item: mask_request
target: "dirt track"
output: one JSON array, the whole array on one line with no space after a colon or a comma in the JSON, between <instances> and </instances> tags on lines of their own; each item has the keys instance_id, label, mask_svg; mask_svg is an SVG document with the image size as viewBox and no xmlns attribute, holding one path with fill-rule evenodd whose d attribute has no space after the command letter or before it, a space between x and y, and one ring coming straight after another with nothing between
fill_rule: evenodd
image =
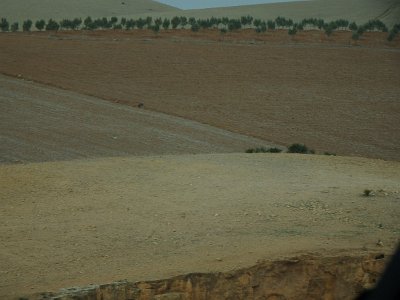
<instances>
[{"instance_id":1,"label":"dirt track","mask_svg":"<svg viewBox=\"0 0 400 300\"><path fill-rule=\"evenodd\" d=\"M400 163L375 160L308 155L268 154L223 154L219 155L190 155L155 157L116 158L95 160L0 166L0 200L2 207L0 214L0 234L2 245L0 249L0 299L8 299L12 296L93 283L105 283L126 278L132 281L162 278L190 272L224 271L254 264L259 259L273 259L306 252L316 252L328 255L343 249L356 253L364 250L378 250L390 254L398 240L400 229L398 218L400 211L399 191ZM377 191L374 197L360 196L366 187ZM380 238L383 242L383 248L375 245Z\"/></svg>"},{"instance_id":2,"label":"dirt track","mask_svg":"<svg viewBox=\"0 0 400 300\"><path fill-rule=\"evenodd\" d=\"M135 106L141 101L149 109L194 120L231 131L286 145L298 142L304 143L320 152L327 151L341 154L400 160L400 130L398 121L400 117L400 52L398 47L388 48L385 34L368 34L358 43L364 46L351 46L351 33L336 33L329 39L322 33L311 32L300 34L291 40L285 31L260 35L243 33L222 36L218 33L197 34L173 32L158 34L136 32L111 32L15 35L11 34L0 35L0 70L5 73L30 79L82 93Z\"/></svg>"},{"instance_id":3,"label":"dirt track","mask_svg":"<svg viewBox=\"0 0 400 300\"><path fill-rule=\"evenodd\" d=\"M110 156L200 153L242 152L251 147L266 145L265 141L233 133L192 121L114 103L64 90L54 88L0 75L0 163L51 161Z\"/></svg>"}]
</instances>

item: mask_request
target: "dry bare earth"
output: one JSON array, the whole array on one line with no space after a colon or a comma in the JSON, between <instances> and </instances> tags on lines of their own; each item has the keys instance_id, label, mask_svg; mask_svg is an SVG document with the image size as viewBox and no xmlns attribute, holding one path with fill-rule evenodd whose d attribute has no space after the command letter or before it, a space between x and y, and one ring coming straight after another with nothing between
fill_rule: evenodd
<instances>
[{"instance_id":1,"label":"dry bare earth","mask_svg":"<svg viewBox=\"0 0 400 300\"><path fill-rule=\"evenodd\" d=\"M25 81L1 77L1 133L9 145L2 153L10 160L19 159L15 154L24 149L27 160L65 159L109 155L142 154L157 145L164 151L159 141L171 136L184 142L189 152L199 149L198 140L213 142L200 145L205 152L240 146L245 139L210 127L129 107L143 101L146 108L195 120L232 131L285 144L304 142L317 150L399 160L399 103L400 85L398 40L393 46L387 44L383 35L369 35L358 44L363 47L351 47L349 33L336 33L328 40L319 33L306 33L290 39L285 31L258 36L244 32L225 36L204 32L199 36L171 31L164 34L103 32L88 33L0 34L0 71L15 76L21 73ZM104 283L125 278L132 281L167 277L184 273L225 271L252 265L260 258L274 259L304 252L330 253L360 252L379 249L386 254L392 252L399 236L399 163L357 158L287 155L203 154L199 155L132 157L0 166L0 279L0 298L8 299L14 296L92 283ZM360 195L365 188L376 189L376 196L367 198ZM32 145L45 150L45 156L29 150ZM60 90L26 81L33 80L65 89ZM131 126L135 121L139 129L140 143ZM182 151L167 141L168 151ZM375 244L380 238L383 242L382 248ZM78 139L64 144L71 136Z\"/></svg>"},{"instance_id":2,"label":"dry bare earth","mask_svg":"<svg viewBox=\"0 0 400 300\"><path fill-rule=\"evenodd\" d=\"M286 31L279 31L261 36L258 43L254 33L238 33L222 38L218 32L201 33L199 37L187 32L174 31L157 35L135 31L130 33L124 32L86 32L50 34L0 34L0 72L15 76L21 73L24 78L109 100L136 106L140 100L148 109L182 117L228 130L285 145L300 141L319 151L335 152L342 155L353 155L398 160L400 151L400 53L397 41L388 45L383 34L370 34L359 44L364 46L350 46L350 33L335 33L332 38L321 37L323 33L309 32L290 40Z\"/></svg>"},{"instance_id":3,"label":"dry bare earth","mask_svg":"<svg viewBox=\"0 0 400 300\"><path fill-rule=\"evenodd\" d=\"M168 154L234 152L242 152L249 147L255 147L266 143L261 140L237 134L179 118L114 103L75 93L0 75L0 163L9 162L33 162L57 160L67 160L79 158L90 158L102 156L114 156Z\"/></svg>"},{"instance_id":4,"label":"dry bare earth","mask_svg":"<svg viewBox=\"0 0 400 300\"><path fill-rule=\"evenodd\" d=\"M276 259L306 252L329 256L335 254L367 252L372 250L390 254L398 241L400 226L398 218L400 211L399 191L400 163L356 158L279 154L209 154L154 157L111 158L85 161L55 162L0 166L0 279L0 299L7 299L24 294L93 283L105 283L126 278L131 281L162 278L192 272L226 271L252 265L259 259ZM365 187L376 190L376 197L360 196ZM375 245L380 238L384 242L382 247ZM284 293L291 293L290 283Z\"/></svg>"}]
</instances>

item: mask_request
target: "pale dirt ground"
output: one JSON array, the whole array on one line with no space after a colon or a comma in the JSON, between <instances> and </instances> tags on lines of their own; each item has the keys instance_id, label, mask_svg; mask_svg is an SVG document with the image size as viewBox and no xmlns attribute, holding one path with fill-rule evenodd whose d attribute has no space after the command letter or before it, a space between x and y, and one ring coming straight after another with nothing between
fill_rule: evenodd
<instances>
[{"instance_id":1,"label":"pale dirt ground","mask_svg":"<svg viewBox=\"0 0 400 300\"><path fill-rule=\"evenodd\" d=\"M393 160L400 160L400 36L393 44L386 41L387 33L367 34L361 42L353 43L350 32L335 33L330 39L320 32L305 32L291 39L285 30L259 35L253 31L224 36L214 30L196 34L180 30L157 34L149 32L85 32L49 34L0 34L0 69L3 73L36 81L104 99L134 106L143 101L147 109L181 117L227 130L283 145L302 142L320 152L328 151L343 155L352 155Z\"/></svg>"},{"instance_id":2,"label":"pale dirt ground","mask_svg":"<svg viewBox=\"0 0 400 300\"><path fill-rule=\"evenodd\" d=\"M333 254L345 249L354 253L372 250L390 254L398 241L400 226L398 219L400 211L400 163L357 158L280 154L210 154L206 155L191 155L115 158L80 161L37 163L24 165L4 165L0 167L0 273L0 299L9 299L13 296L93 283L105 283L126 278L131 281L162 278L190 272L206 272L230 270L254 264L258 259L275 259L301 253ZM377 191L374 197L360 196L366 187ZM377 240L382 240L383 246L376 246Z\"/></svg>"},{"instance_id":3,"label":"pale dirt ground","mask_svg":"<svg viewBox=\"0 0 400 300\"><path fill-rule=\"evenodd\" d=\"M66 160L110 156L169 154L242 152L251 147L265 146L269 144L262 140L242 135L184 119L115 103L19 79L0 75L0 163L15 163Z\"/></svg>"},{"instance_id":4,"label":"pale dirt ground","mask_svg":"<svg viewBox=\"0 0 400 300\"><path fill-rule=\"evenodd\" d=\"M223 271L252 265L259 259L271 259L312 252L321 254L378 250L388 254L394 249L399 237L399 162L340 157L288 155L200 154L195 155L122 157L0 166L0 298L8 299L12 296L92 283L104 283L125 278L131 281L162 278L189 272ZM95 136L92 142L106 145L113 142L114 130L129 126L131 115L141 119L137 126L144 128L168 124L165 135L178 130L182 139L203 127L184 120L158 116L150 122L148 118L157 114L128 107L143 101L147 109L185 117L232 131L283 144L303 142L319 151L328 151L351 155L399 160L399 44L387 45L382 35L369 35L372 39L353 47L347 35L335 34L332 39L302 35L290 41L286 33L277 32L256 38L245 33L223 37L207 32L198 37L174 32L164 35L99 32L69 34L0 34L0 71L15 76L21 74L25 81L2 77L2 131L9 136L34 136L25 149L40 136L45 141L61 140L70 125ZM213 135L216 143L228 133L206 126L206 139L200 133L195 138L203 141ZM74 91L68 92L27 82L29 79ZM381 192L370 198L360 196L366 187ZM94 129L85 120L85 114L93 115L96 106ZM60 121L59 136L46 136ZM117 117L96 119L106 110ZM108 103L79 93L105 98ZM31 131L30 120L41 130ZM87 151L79 138L78 149ZM4 153L21 149L20 144ZM127 141L136 141L127 132ZM375 245L380 238L384 246Z\"/></svg>"}]
</instances>

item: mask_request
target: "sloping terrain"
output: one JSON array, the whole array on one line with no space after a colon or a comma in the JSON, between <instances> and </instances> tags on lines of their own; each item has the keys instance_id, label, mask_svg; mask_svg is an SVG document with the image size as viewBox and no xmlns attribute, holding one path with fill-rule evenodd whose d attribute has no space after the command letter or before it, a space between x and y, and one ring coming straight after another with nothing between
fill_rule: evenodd
<instances>
[{"instance_id":1,"label":"sloping terrain","mask_svg":"<svg viewBox=\"0 0 400 300\"><path fill-rule=\"evenodd\" d=\"M319 0L301 1L230 7L188 10L183 10L151 0L126 0L122 1L102 0L72 0L68 1L60 0L1 0L0 5L0 17L5 17L13 22L29 19L37 20L43 18L47 20L51 18L58 20L77 17L84 18L88 16L94 18L115 16L119 17L136 18L149 16L160 17L186 16L199 18L222 17L238 18L247 15L263 19L274 19L279 16L290 18L297 22L305 18L322 18L326 21L334 20L343 18L361 24L373 19L379 19L391 26L400 22L400 2L396 0Z\"/></svg>"},{"instance_id":2,"label":"sloping terrain","mask_svg":"<svg viewBox=\"0 0 400 300\"><path fill-rule=\"evenodd\" d=\"M9 162L32 162L113 156L196 153L242 152L248 148L266 144L261 140L255 139L179 118L118 104L71 92L0 75L0 163Z\"/></svg>"},{"instance_id":3,"label":"sloping terrain","mask_svg":"<svg viewBox=\"0 0 400 300\"><path fill-rule=\"evenodd\" d=\"M265 34L265 39L258 42L253 31L250 39L244 35L238 34L238 39L226 40L214 31L215 40L185 32L181 37L179 31L159 35L149 32L126 32L60 33L56 35L45 33L0 35L0 70L4 73L29 79L85 94L134 106L142 101L148 109L193 120L220 128L284 145L300 142L320 152L328 151L343 155L353 155L396 160L400 160L400 52L398 47L390 48L385 43L385 37L378 34L381 43L374 47L375 34L365 35L366 46L350 46L351 37L343 33L346 37L341 43L335 44L335 39L342 39L339 33L328 39L318 32L314 42L307 43L307 32L292 40L285 31Z\"/></svg>"},{"instance_id":4,"label":"sloping terrain","mask_svg":"<svg viewBox=\"0 0 400 300\"><path fill-rule=\"evenodd\" d=\"M389 26L393 25L400 22L400 2L397 0L311 0L309 1L301 1L278 3L254 5L231 7L215 8L200 10L191 10L185 11L185 14L197 17L223 16L238 17L245 15L250 15L257 18L266 19L274 19L279 16L283 16L287 18L292 18L296 23L305 18L321 18L326 21L330 21L340 19L346 19L361 24L374 19L379 19Z\"/></svg>"},{"instance_id":5,"label":"sloping terrain","mask_svg":"<svg viewBox=\"0 0 400 300\"><path fill-rule=\"evenodd\" d=\"M47 20L51 18L58 20L69 18L79 17L84 18L90 15L92 18L131 15L150 15L159 12L165 13L169 12L179 13L179 9L151 0L67 0L2 0L0 3L0 16L5 17L12 21L20 21L28 19L36 20L43 19Z\"/></svg>"},{"instance_id":6,"label":"sloping terrain","mask_svg":"<svg viewBox=\"0 0 400 300\"><path fill-rule=\"evenodd\" d=\"M313 252L326 257L334 253L338 254L377 251L390 255L398 242L400 205L399 197L400 163L354 158L285 154L202 154L196 155L114 158L85 161L55 162L0 166L0 241L0 298L5 299L35 292L52 291L67 287L106 283L124 279L134 282L140 280L153 280L187 273L228 271L253 265L259 259L275 260L284 257ZM375 190L375 196L361 196L365 188Z\"/></svg>"}]
</instances>

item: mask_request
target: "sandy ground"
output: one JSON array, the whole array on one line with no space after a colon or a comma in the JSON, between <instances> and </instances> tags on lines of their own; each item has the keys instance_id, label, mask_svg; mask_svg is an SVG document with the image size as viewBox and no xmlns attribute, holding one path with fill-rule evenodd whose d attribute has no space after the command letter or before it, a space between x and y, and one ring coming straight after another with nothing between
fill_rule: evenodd
<instances>
[{"instance_id":1,"label":"sandy ground","mask_svg":"<svg viewBox=\"0 0 400 300\"><path fill-rule=\"evenodd\" d=\"M131 281L161 278L191 272L223 271L251 265L259 259L272 259L305 252L328 254L344 249L356 251L380 250L390 254L398 241L400 229L398 218L400 211L399 191L400 163L354 158L281 154L214 154L210 155L192 155L115 158L86 161L60 162L20 165L4 165L0 167L0 241L0 299L6 299L23 294L93 283L104 283L126 278ZM361 195L365 188L376 190L376 196L366 198ZM376 246L377 240L382 240L383 246Z\"/></svg>"},{"instance_id":2,"label":"sandy ground","mask_svg":"<svg viewBox=\"0 0 400 300\"><path fill-rule=\"evenodd\" d=\"M238 134L180 118L115 103L91 97L22 80L0 75L0 163L29 162L64 160L110 156L200 153L243 152L250 147L269 146L265 141Z\"/></svg>"},{"instance_id":3,"label":"sandy ground","mask_svg":"<svg viewBox=\"0 0 400 300\"><path fill-rule=\"evenodd\" d=\"M388 43L385 39L387 34L368 34L358 45L352 45L351 32L337 33L328 39L320 32L304 33L291 40L286 32L275 32L257 36L253 31L223 36L217 32L202 33L198 36L189 32L174 31L157 35L152 33L135 31L131 32L86 32L51 34L0 34L0 70L4 73L29 79L85 94L134 106L143 101L147 109L186 118L220 128L284 145L301 142L320 152L328 151L343 155L352 155L395 160L400 160L400 98L400 52L398 42Z\"/></svg>"}]
</instances>

